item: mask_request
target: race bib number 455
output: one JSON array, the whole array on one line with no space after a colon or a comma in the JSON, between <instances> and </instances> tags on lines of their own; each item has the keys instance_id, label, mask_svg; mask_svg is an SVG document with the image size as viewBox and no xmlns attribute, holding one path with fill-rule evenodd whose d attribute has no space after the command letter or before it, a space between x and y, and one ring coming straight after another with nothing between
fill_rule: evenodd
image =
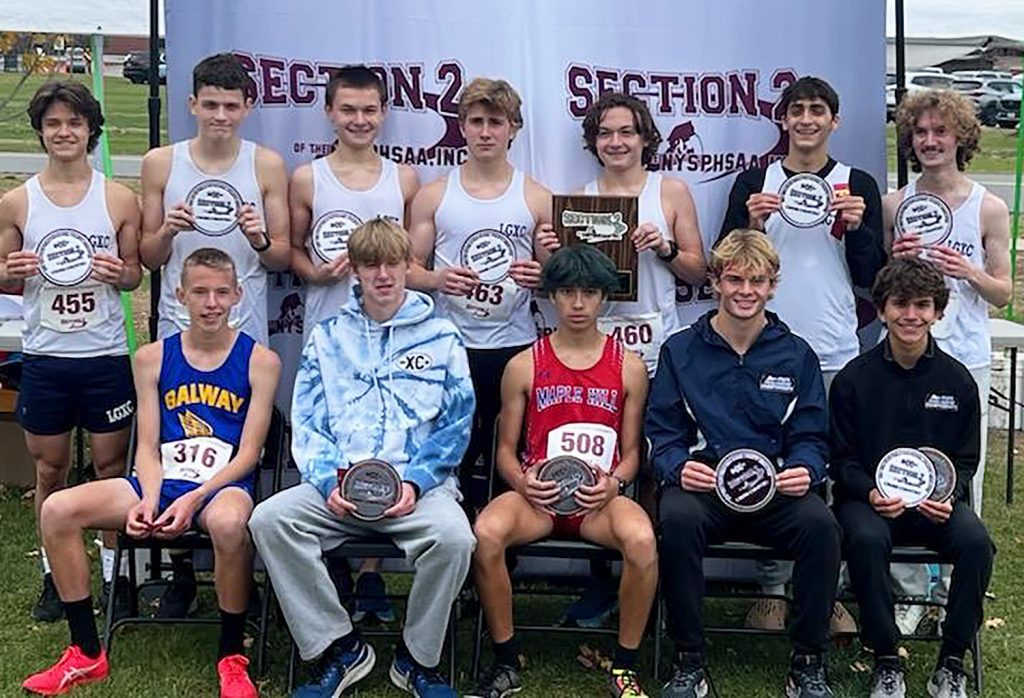
<instances>
[{"instance_id":1,"label":"race bib number 455","mask_svg":"<svg viewBox=\"0 0 1024 698\"><path fill-rule=\"evenodd\" d=\"M45 285L40 291L40 323L43 327L57 332L66 333L85 331L99 321L98 298L100 285L96 284L66 288L57 286Z\"/></svg>"},{"instance_id":2,"label":"race bib number 455","mask_svg":"<svg viewBox=\"0 0 1024 698\"><path fill-rule=\"evenodd\" d=\"M161 457L164 478L185 480L198 483L206 482L227 465L231 458L233 449L231 445L215 437L194 437L161 444Z\"/></svg>"}]
</instances>

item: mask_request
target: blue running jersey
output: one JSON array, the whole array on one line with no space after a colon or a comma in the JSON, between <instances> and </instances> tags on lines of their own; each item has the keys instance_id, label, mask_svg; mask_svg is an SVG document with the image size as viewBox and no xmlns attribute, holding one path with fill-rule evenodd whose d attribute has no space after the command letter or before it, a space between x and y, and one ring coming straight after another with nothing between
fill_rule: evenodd
<instances>
[{"instance_id":1,"label":"blue running jersey","mask_svg":"<svg viewBox=\"0 0 1024 698\"><path fill-rule=\"evenodd\" d=\"M159 380L161 457L165 479L181 479L200 483L208 480L228 463L237 452L251 397L249 366L255 340L243 332L239 332L233 347L221 366L211 371L198 370L189 364L182 351L181 332L163 339L163 354Z\"/></svg>"}]
</instances>

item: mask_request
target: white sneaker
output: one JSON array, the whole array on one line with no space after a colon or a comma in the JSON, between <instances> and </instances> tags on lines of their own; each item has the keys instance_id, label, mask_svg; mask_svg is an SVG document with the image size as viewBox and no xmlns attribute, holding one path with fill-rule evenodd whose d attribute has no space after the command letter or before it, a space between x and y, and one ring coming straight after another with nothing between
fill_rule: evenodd
<instances>
[{"instance_id":1,"label":"white sneaker","mask_svg":"<svg viewBox=\"0 0 1024 698\"><path fill-rule=\"evenodd\" d=\"M921 621L927 613L927 607L920 604L896 604L894 611L895 622L902 636L914 635Z\"/></svg>"}]
</instances>

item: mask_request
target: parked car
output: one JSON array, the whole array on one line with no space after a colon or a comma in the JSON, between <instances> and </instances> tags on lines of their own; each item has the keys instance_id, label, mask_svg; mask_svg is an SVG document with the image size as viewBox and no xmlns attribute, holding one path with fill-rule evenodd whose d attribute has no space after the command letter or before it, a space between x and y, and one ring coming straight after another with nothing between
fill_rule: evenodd
<instances>
[{"instance_id":1,"label":"parked car","mask_svg":"<svg viewBox=\"0 0 1024 698\"><path fill-rule=\"evenodd\" d=\"M917 91L929 89L948 89L952 87L953 81L952 76L929 72L906 72L905 83L908 94ZM886 85L886 115L887 121L893 120L896 108L896 86L895 82Z\"/></svg>"},{"instance_id":2,"label":"parked car","mask_svg":"<svg viewBox=\"0 0 1024 698\"><path fill-rule=\"evenodd\" d=\"M124 62L122 73L124 77L134 84L142 84L147 82L149 78L150 57L148 52L134 52L128 54ZM166 84L166 65L165 56L162 51L159 56L158 71L159 80L160 84Z\"/></svg>"},{"instance_id":3,"label":"parked car","mask_svg":"<svg viewBox=\"0 0 1024 698\"><path fill-rule=\"evenodd\" d=\"M88 72L88 61L83 47L73 47L70 52L67 59L70 73L81 73L83 74Z\"/></svg>"},{"instance_id":4,"label":"parked car","mask_svg":"<svg viewBox=\"0 0 1024 698\"><path fill-rule=\"evenodd\" d=\"M1010 80L1013 76L1011 73L1003 71L985 70L977 71L956 71L951 74L955 79L971 79L994 80Z\"/></svg>"},{"instance_id":5,"label":"parked car","mask_svg":"<svg viewBox=\"0 0 1024 698\"><path fill-rule=\"evenodd\" d=\"M995 116L998 126L1006 128L1013 128L1019 125L1020 119L1021 91L1019 87L1016 92L1000 97L997 103Z\"/></svg>"},{"instance_id":6,"label":"parked car","mask_svg":"<svg viewBox=\"0 0 1024 698\"><path fill-rule=\"evenodd\" d=\"M1021 89L1019 85L1011 80L977 78L979 79L959 79L954 81L953 88L967 96L974 103L979 120L986 126L994 126L999 123L1000 101L1005 97L1013 100L1015 94L1019 104Z\"/></svg>"}]
</instances>

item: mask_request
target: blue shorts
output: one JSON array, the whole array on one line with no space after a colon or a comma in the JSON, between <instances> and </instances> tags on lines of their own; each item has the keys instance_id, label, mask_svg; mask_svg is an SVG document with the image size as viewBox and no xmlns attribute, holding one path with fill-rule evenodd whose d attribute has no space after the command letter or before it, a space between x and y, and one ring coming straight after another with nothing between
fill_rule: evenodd
<instances>
[{"instance_id":1,"label":"blue shorts","mask_svg":"<svg viewBox=\"0 0 1024 698\"><path fill-rule=\"evenodd\" d=\"M179 497L198 488L201 484L185 480L167 479L162 482L158 507L157 515L161 514ZM235 487L242 489L254 500L254 483L252 479L230 482L222 488ZM125 478L141 500L143 495L141 485L137 477L131 476ZM201 513L217 493L215 492L208 496L195 513L192 523L195 526Z\"/></svg>"},{"instance_id":2,"label":"blue shorts","mask_svg":"<svg viewBox=\"0 0 1024 698\"><path fill-rule=\"evenodd\" d=\"M27 432L43 436L65 434L78 425L92 433L114 432L129 427L135 410L135 394L130 358L126 355L105 356L84 358L70 358L25 354L23 358L22 376L16 411L18 421Z\"/></svg>"}]
</instances>

